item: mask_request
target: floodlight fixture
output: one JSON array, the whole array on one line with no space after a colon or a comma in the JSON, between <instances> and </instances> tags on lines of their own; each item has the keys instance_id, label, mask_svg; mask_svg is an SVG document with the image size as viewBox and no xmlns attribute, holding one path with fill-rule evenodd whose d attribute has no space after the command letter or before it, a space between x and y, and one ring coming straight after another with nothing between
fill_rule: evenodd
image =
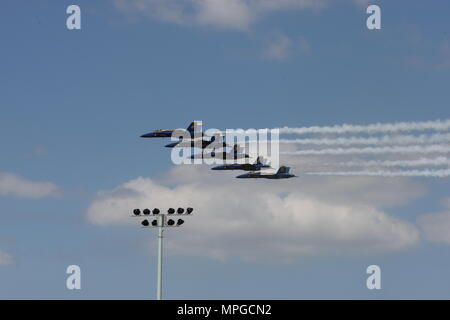
<instances>
[{"instance_id":1,"label":"floodlight fixture","mask_svg":"<svg viewBox=\"0 0 450 320\"><path fill-rule=\"evenodd\" d=\"M158 227L158 256L157 279L157 300L162 300L162 272L163 240L163 234L164 228L169 227L179 227L184 224L185 221L182 219L168 219L168 217L176 213L179 215L183 215L184 214L188 215L192 213L194 209L190 207L185 209L180 207L176 209L172 207L167 210L167 214L163 213L160 209L156 208L152 210L147 208L143 209L142 212L145 216L154 216L154 219L150 221L146 219L140 222L143 227ZM142 211L139 209L133 209L133 216L140 216Z\"/></svg>"}]
</instances>

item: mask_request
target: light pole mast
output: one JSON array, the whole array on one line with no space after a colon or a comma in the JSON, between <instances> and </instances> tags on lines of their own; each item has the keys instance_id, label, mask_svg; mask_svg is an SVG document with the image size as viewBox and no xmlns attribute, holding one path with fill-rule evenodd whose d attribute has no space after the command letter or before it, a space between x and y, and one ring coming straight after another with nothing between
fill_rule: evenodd
<instances>
[{"instance_id":1,"label":"light pole mast","mask_svg":"<svg viewBox=\"0 0 450 320\"><path fill-rule=\"evenodd\" d=\"M163 247L163 238L164 226L165 222L164 215L160 215L162 216L159 216L158 231L158 255L157 276L157 290L156 299L158 300L162 300L162 279Z\"/></svg>"},{"instance_id":2,"label":"light pole mast","mask_svg":"<svg viewBox=\"0 0 450 320\"><path fill-rule=\"evenodd\" d=\"M141 214L141 209L133 209L133 217L150 217L154 218L150 223L148 219L144 219L141 223L143 227L158 227L158 248L157 277L156 300L162 300L162 296L163 258L163 238L164 228L173 227L179 227L184 224L184 220L180 218L187 215L191 215L194 209L189 207L185 210L184 208L178 208L176 211L174 208L170 208L167 210L167 214L160 213L160 209L156 208L152 210L148 209L144 209Z\"/></svg>"}]
</instances>

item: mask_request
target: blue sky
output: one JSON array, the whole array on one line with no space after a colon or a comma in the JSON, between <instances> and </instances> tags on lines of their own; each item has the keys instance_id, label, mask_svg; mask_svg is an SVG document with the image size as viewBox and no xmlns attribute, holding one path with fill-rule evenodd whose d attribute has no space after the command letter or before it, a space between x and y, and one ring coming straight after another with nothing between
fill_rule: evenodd
<instances>
[{"instance_id":1,"label":"blue sky","mask_svg":"<svg viewBox=\"0 0 450 320\"><path fill-rule=\"evenodd\" d=\"M207 168L174 168L164 141L139 139L139 135L152 129L185 127L193 120L202 120L206 128L258 128L323 126L347 123L368 124L377 122L422 121L449 118L450 43L449 4L442 1L376 1L382 8L382 30L368 31L364 1L318 1L323 7L309 7L309 1L271 1L274 7L263 9L250 3L243 12L220 6L218 1L204 1L217 11L202 11L194 6L168 16L157 0L120 1L76 1L82 11L82 30L66 30L66 9L73 1L3 1L0 5L1 64L0 173L15 176L14 185L2 186L7 192L0 192L0 262L0 298L126 298L153 299L156 275L155 250L156 233L109 217L121 212L128 221L124 203L113 209L101 201L123 196L124 189L140 190L153 201L149 206L165 206L169 200L185 205L198 204L199 212L187 222L185 230L167 231L168 255L165 261L165 297L174 299L195 298L277 298L296 299L321 298L450 298L448 242L425 235L421 227L421 215L448 211L448 179L347 177L332 179L311 176L299 183L287 181L261 187L264 182L236 182L232 175L212 175ZM366 238L351 239L337 247L323 240L292 235L292 239L274 238L276 244L298 239L314 243L314 252L289 254L274 245L264 252L256 242L265 243L264 214L243 208L262 231L220 230L216 239L208 217L216 213L200 211L211 207L203 201L216 195L227 210L225 198L240 199L235 190L247 190L255 201L262 194L278 203L276 195L297 202L296 191L313 198L318 212L337 205L354 212L366 228L363 207L399 220L405 234L386 233L388 245L377 251L365 250L354 244ZM68 291L65 286L67 265L78 264L82 271L82 291ZM371 291L365 287L367 265L381 265L383 290ZM332 226L324 231L323 239L331 239ZM326 182L328 194L321 193L320 185ZM377 192L364 203L356 200ZM204 229L204 242L192 236L196 231L200 238ZM265 198L253 209L265 208ZM239 208L238 200L228 210ZM140 197L135 204L146 204ZM249 3L236 0L235 5Z\"/></svg>"}]
</instances>

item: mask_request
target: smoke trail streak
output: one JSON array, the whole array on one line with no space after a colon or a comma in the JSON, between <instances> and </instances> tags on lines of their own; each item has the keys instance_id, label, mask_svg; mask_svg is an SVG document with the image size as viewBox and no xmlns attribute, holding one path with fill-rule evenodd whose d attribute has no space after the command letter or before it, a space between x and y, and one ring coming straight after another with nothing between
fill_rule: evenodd
<instances>
[{"instance_id":1,"label":"smoke trail streak","mask_svg":"<svg viewBox=\"0 0 450 320\"><path fill-rule=\"evenodd\" d=\"M437 134L427 135L423 134L418 136L411 135L389 136L389 135L378 137L370 137L366 138L362 137L343 137L333 138L311 139L280 139L278 143L289 144L316 145L341 145L345 146L354 145L390 145L427 144L446 143L450 142L450 133L445 134Z\"/></svg>"},{"instance_id":2,"label":"smoke trail streak","mask_svg":"<svg viewBox=\"0 0 450 320\"><path fill-rule=\"evenodd\" d=\"M324 149L314 150L316 149L294 151L290 152L280 152L280 154L291 155L336 155L359 154L416 154L439 153L446 153L450 152L450 145L432 145L428 146L404 146L382 147L349 148L342 148Z\"/></svg>"},{"instance_id":3,"label":"smoke trail streak","mask_svg":"<svg viewBox=\"0 0 450 320\"><path fill-rule=\"evenodd\" d=\"M439 157L435 158L424 158L412 160L378 160L358 161L354 161L339 163L333 163L327 165L343 166L347 167L364 166L364 167L369 166L399 167L409 167L432 166L450 166L450 159L445 157Z\"/></svg>"},{"instance_id":4,"label":"smoke trail streak","mask_svg":"<svg viewBox=\"0 0 450 320\"><path fill-rule=\"evenodd\" d=\"M307 172L303 174L309 175L330 176L369 176L392 177L433 177L442 178L450 176L450 169L445 169L441 170L421 170L399 171L353 171L347 172L343 171L337 172Z\"/></svg>"},{"instance_id":5,"label":"smoke trail streak","mask_svg":"<svg viewBox=\"0 0 450 320\"><path fill-rule=\"evenodd\" d=\"M441 120L418 122L379 123L364 125L351 125L347 124L331 126L318 126L294 128L287 127L279 128L281 134L324 134L331 133L335 134L350 133L363 133L370 134L384 132L394 133L412 131L424 131L428 130L435 131L444 131L450 129L450 119L445 120Z\"/></svg>"}]
</instances>

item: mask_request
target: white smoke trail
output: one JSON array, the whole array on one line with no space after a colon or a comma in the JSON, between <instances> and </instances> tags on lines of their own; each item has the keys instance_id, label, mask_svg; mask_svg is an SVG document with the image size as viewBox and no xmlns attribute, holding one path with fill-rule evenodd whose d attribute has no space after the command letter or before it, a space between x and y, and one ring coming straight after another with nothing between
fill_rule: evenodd
<instances>
[{"instance_id":1,"label":"white smoke trail","mask_svg":"<svg viewBox=\"0 0 450 320\"><path fill-rule=\"evenodd\" d=\"M430 145L428 146L403 146L381 147L350 148L342 148L322 149L314 150L316 149L294 151L288 152L280 152L280 154L291 155L337 155L360 154L393 154L391 153L400 154L416 154L439 153L446 153L450 152L450 145Z\"/></svg>"},{"instance_id":2,"label":"white smoke trail","mask_svg":"<svg viewBox=\"0 0 450 320\"><path fill-rule=\"evenodd\" d=\"M391 136L387 135L379 137L344 137L332 138L310 139L280 139L278 143L289 144L314 145L341 145L345 146L354 145L395 145L422 144L427 144L446 143L450 142L450 133L445 134L435 134L427 135L423 134L418 136L412 135Z\"/></svg>"},{"instance_id":3,"label":"white smoke trail","mask_svg":"<svg viewBox=\"0 0 450 320\"><path fill-rule=\"evenodd\" d=\"M303 174L309 175L332 176L369 176L392 177L433 177L442 178L450 176L450 169L445 169L441 170L421 170L399 171L353 171L347 172L343 171L337 172L307 172Z\"/></svg>"},{"instance_id":4,"label":"white smoke trail","mask_svg":"<svg viewBox=\"0 0 450 320\"><path fill-rule=\"evenodd\" d=\"M347 124L331 126L318 126L294 128L287 127L279 128L279 134L323 134L362 133L371 134L385 132L393 133L413 131L424 131L428 130L433 131L444 131L450 129L450 119L446 120L441 120L418 122L378 123L366 125L351 125Z\"/></svg>"},{"instance_id":5,"label":"white smoke trail","mask_svg":"<svg viewBox=\"0 0 450 320\"><path fill-rule=\"evenodd\" d=\"M424 167L431 166L450 166L450 159L445 157L438 157L436 158L423 158L411 160L380 160L354 161L339 163L331 163L327 165L334 165L347 167L364 166L364 167L369 166L399 167L417 167L426 166Z\"/></svg>"}]
</instances>

